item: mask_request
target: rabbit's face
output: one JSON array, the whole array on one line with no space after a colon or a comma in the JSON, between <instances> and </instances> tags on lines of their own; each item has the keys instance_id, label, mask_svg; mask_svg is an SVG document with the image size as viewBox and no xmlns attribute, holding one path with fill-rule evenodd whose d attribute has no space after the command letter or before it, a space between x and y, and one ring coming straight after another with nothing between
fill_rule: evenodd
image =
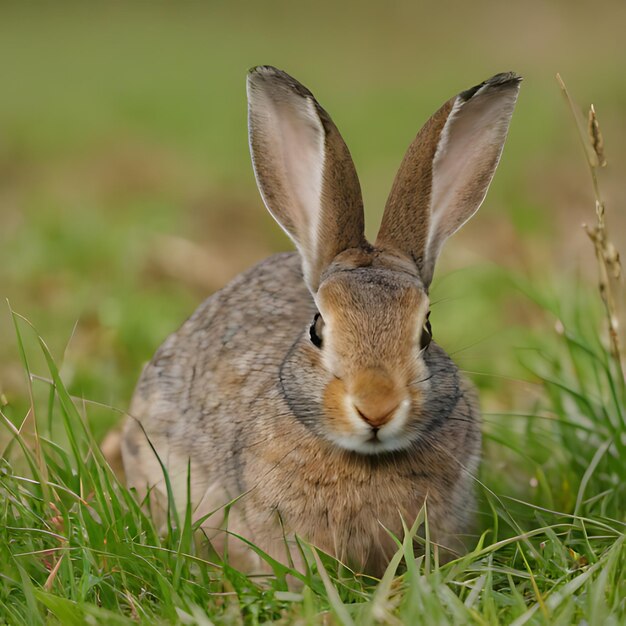
<instances>
[{"instance_id":1,"label":"rabbit's face","mask_svg":"<svg viewBox=\"0 0 626 626\"><path fill-rule=\"evenodd\" d=\"M383 268L366 267L334 272L323 281L316 296L319 313L310 329L310 339L319 349L320 363L328 380L323 393L323 429L327 437L341 447L362 453L373 454L406 448L415 440L423 428L422 409L429 386L428 371L422 356L430 337L426 329L429 301L418 280L408 274Z\"/></svg>"},{"instance_id":2,"label":"rabbit's face","mask_svg":"<svg viewBox=\"0 0 626 626\"><path fill-rule=\"evenodd\" d=\"M512 73L499 74L445 102L419 132L406 153L393 184L373 246L365 238L363 203L359 181L348 149L334 123L309 90L287 74L268 65L251 69L248 79L250 149L257 182L266 207L295 243L301 256L304 283L314 298L318 311L308 337L302 336L281 364L281 381L288 405L299 420L344 448L368 454L407 448L434 423L436 413L443 416L441 403L457 401L457 393L442 393L442 370L437 371L436 393L428 393L437 364L448 358L435 344L429 349L427 289L432 279L436 261L444 242L474 214L482 203L500 157L519 90L520 78ZM450 390L459 389L453 364L448 370Z\"/></svg>"}]
</instances>

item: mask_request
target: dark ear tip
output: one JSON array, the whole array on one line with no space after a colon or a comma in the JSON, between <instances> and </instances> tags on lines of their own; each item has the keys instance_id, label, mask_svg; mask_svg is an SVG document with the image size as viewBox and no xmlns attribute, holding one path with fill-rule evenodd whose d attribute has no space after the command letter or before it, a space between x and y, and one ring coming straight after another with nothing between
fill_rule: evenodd
<instances>
[{"instance_id":1,"label":"dark ear tip","mask_svg":"<svg viewBox=\"0 0 626 626\"><path fill-rule=\"evenodd\" d=\"M270 65L259 65L251 67L248 71L248 76L261 75L274 75L283 73L275 67Z\"/></svg>"},{"instance_id":2,"label":"dark ear tip","mask_svg":"<svg viewBox=\"0 0 626 626\"><path fill-rule=\"evenodd\" d=\"M266 85L271 91L278 92L287 90L302 97L310 97L315 101L313 95L308 89L287 73L273 66L267 65L260 65L251 68L248 72L247 79L249 84L255 86Z\"/></svg>"},{"instance_id":3,"label":"dark ear tip","mask_svg":"<svg viewBox=\"0 0 626 626\"><path fill-rule=\"evenodd\" d=\"M275 67L267 65L258 65L260 66L255 66L249 69L247 75L247 81L251 84L261 84L275 81L282 82L281 80L285 74L285 73Z\"/></svg>"},{"instance_id":4,"label":"dark ear tip","mask_svg":"<svg viewBox=\"0 0 626 626\"><path fill-rule=\"evenodd\" d=\"M499 73L477 85L466 90L460 93L459 96L462 100L467 101L478 93L483 93L487 91L503 90L511 88L518 89L523 77L511 71L509 72Z\"/></svg>"},{"instance_id":5,"label":"dark ear tip","mask_svg":"<svg viewBox=\"0 0 626 626\"><path fill-rule=\"evenodd\" d=\"M510 86L515 86L520 84L523 78L519 75L514 72L510 71L503 73L499 73L484 82L484 85L487 85L491 87Z\"/></svg>"}]
</instances>

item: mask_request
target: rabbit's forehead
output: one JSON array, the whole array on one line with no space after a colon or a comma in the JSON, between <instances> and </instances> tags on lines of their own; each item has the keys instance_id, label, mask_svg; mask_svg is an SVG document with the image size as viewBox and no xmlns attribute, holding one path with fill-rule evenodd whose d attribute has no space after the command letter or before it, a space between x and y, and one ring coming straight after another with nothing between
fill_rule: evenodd
<instances>
[{"instance_id":1,"label":"rabbit's forehead","mask_svg":"<svg viewBox=\"0 0 626 626\"><path fill-rule=\"evenodd\" d=\"M316 299L324 318L331 318L341 324L341 321L353 321L361 324L369 322L377 326L387 323L392 324L402 321L402 325L415 323L418 318L426 315L428 308L428 297L415 279L402 273L380 269L365 268L351 271L338 272L326 279L321 285Z\"/></svg>"}]
</instances>

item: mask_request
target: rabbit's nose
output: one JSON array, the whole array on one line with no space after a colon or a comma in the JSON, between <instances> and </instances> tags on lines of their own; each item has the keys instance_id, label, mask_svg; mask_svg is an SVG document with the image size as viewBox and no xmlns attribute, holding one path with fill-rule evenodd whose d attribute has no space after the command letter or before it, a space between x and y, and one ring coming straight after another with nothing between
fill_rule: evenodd
<instances>
[{"instance_id":1,"label":"rabbit's nose","mask_svg":"<svg viewBox=\"0 0 626 626\"><path fill-rule=\"evenodd\" d=\"M372 411L371 409L376 407L368 407L365 411L355 403L354 407L361 418L373 428L377 430L382 426L391 420L399 405L395 403L391 410L382 413L379 411Z\"/></svg>"},{"instance_id":2,"label":"rabbit's nose","mask_svg":"<svg viewBox=\"0 0 626 626\"><path fill-rule=\"evenodd\" d=\"M372 427L378 429L392 419L401 402L401 395L396 385L387 375L377 371L365 370L354 378L351 396L354 408L362 419Z\"/></svg>"}]
</instances>

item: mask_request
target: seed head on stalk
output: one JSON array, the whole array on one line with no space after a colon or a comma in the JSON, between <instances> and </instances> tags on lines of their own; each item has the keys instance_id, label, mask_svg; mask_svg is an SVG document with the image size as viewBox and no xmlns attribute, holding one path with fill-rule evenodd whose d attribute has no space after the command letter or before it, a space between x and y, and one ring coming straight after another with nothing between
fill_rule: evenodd
<instances>
[{"instance_id":1,"label":"seed head on stalk","mask_svg":"<svg viewBox=\"0 0 626 626\"><path fill-rule=\"evenodd\" d=\"M598 265L598 273L599 291L606 311L611 354L624 382L624 355L621 344L620 331L620 316L619 305L622 296L621 265L619 252L609 239L606 223L605 206L600 193L597 171L607 164L604 151L604 143L595 109L592 103L589 110L586 130L580 111L572 99L560 75L557 73L557 80L575 120L590 172L595 196L596 223L592 226L583 223L583 227L593 244Z\"/></svg>"}]
</instances>

